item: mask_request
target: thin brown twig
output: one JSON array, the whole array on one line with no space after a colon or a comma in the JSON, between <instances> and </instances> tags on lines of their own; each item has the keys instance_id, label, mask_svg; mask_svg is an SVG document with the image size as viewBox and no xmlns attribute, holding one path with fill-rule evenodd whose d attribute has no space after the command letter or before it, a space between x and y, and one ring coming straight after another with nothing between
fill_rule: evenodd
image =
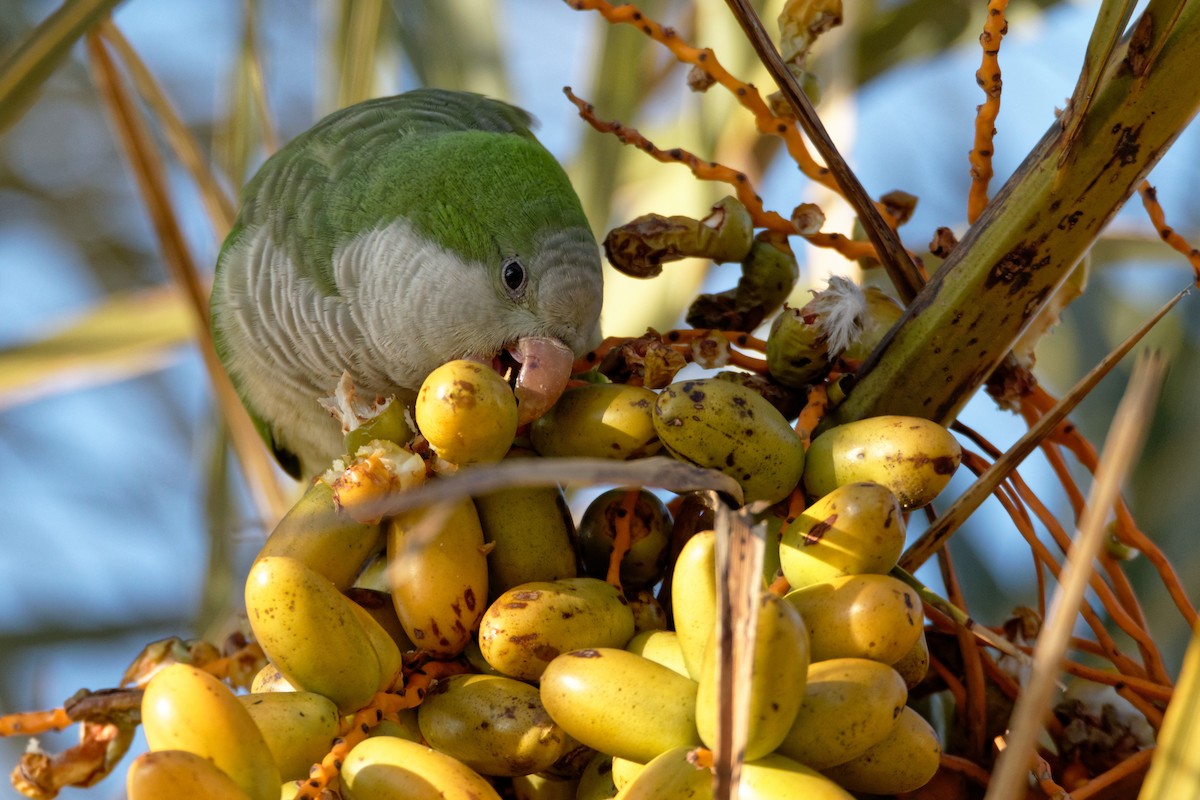
<instances>
[{"instance_id":1,"label":"thin brown twig","mask_svg":"<svg viewBox=\"0 0 1200 800\"><path fill-rule=\"evenodd\" d=\"M1147 630L1146 621L1126 575L1112 558L1102 553L1100 561L1110 582L1104 588L1108 591L1100 595L1102 602L1125 632L1129 634L1138 644L1149 672L1157 680L1170 684L1157 644ZM1009 473L1008 480L1026 505L1031 508L1064 553L1069 545L1069 536L1046 506L1014 469ZM994 458L1000 457L1000 450L967 426L956 423L955 429L968 436ZM1077 510L1082 506L1082 497L1070 474L1064 469L1057 474L1071 498L1078 498ZM1040 603L1039 610L1044 615L1044 590L1039 593ZM1031 425L1032 431L1039 425ZM1095 581L1101 580L1097 574Z\"/></svg>"},{"instance_id":2,"label":"thin brown twig","mask_svg":"<svg viewBox=\"0 0 1200 800\"><path fill-rule=\"evenodd\" d=\"M604 121L596 115L594 105L578 97L566 86L563 92L577 108L581 117L599 132L613 134L624 144L636 147L661 163L680 163L688 167L697 179L725 183L732 187L738 199L748 210L755 226L782 235L799 235L815 246L833 249L848 259L877 258L875 247L869 242L854 240L842 234L820 232L808 234L798 234L792 222L776 212L764 208L762 199L745 173L714 161L705 161L689 151L679 147L664 150L657 147L637 130L618 121Z\"/></svg>"},{"instance_id":3,"label":"thin brown twig","mask_svg":"<svg viewBox=\"0 0 1200 800\"><path fill-rule=\"evenodd\" d=\"M1193 268L1193 280L1195 285L1200 287L1200 249L1192 246L1166 222L1165 214L1157 198L1157 190L1147 181L1143 181L1139 187L1138 192L1142 199L1143 205L1160 238L1172 248L1186 257Z\"/></svg>"},{"instance_id":4,"label":"thin brown twig","mask_svg":"<svg viewBox=\"0 0 1200 800\"><path fill-rule=\"evenodd\" d=\"M988 792L988 798L1006 798L1015 795L1020 788L1028 760L1035 752L1036 744L1065 654L1078 610L1085 608L1084 597L1095 556L1102 544L1105 518L1119 491L1122 481L1138 455L1165 372L1165 363L1157 353L1139 359L1124 396L1116 412L1105 446L1106 458L1098 472L1075 537L1045 624L1039 636L1030 680L1017 701L1012 717L1007 749L998 760L994 781Z\"/></svg>"},{"instance_id":5,"label":"thin brown twig","mask_svg":"<svg viewBox=\"0 0 1200 800\"><path fill-rule=\"evenodd\" d=\"M1070 796L1072 800L1087 800L1094 797L1103 796L1108 789L1119 781L1136 774L1140 770L1147 767L1156 754L1156 747L1151 747L1138 751L1107 771L1091 779L1083 786L1073 790Z\"/></svg>"},{"instance_id":6,"label":"thin brown twig","mask_svg":"<svg viewBox=\"0 0 1200 800\"><path fill-rule=\"evenodd\" d=\"M1090 584L1105 609L1118 627L1133 639L1138 646L1148 673L1154 680L1169 683L1169 678L1158 647L1136 605L1134 611L1130 610L1118 595L1111 583L1105 583L1100 573L1094 573ZM1065 554L1070 546L1070 535L1018 474L1014 471L1010 476L1010 480L1028 507L1032 508L1039 520ZM1101 563L1113 583L1120 582L1127 584L1126 576L1110 558L1101 557Z\"/></svg>"},{"instance_id":7,"label":"thin brown twig","mask_svg":"<svg viewBox=\"0 0 1200 800\"><path fill-rule=\"evenodd\" d=\"M902 300L907 303L914 299L925 284L923 276L891 225L886 222L877 205L871 199L838 150L796 77L787 67L754 8L748 0L725 0L760 58L793 111L804 131L836 179L842 195L854 210L877 253L877 257Z\"/></svg>"},{"instance_id":8,"label":"thin brown twig","mask_svg":"<svg viewBox=\"0 0 1200 800\"><path fill-rule=\"evenodd\" d=\"M959 724L965 724L965 717L967 710L966 688L958 678L938 657L930 655L930 667L946 685L954 700L956 713L960 717Z\"/></svg>"},{"instance_id":9,"label":"thin brown twig","mask_svg":"<svg viewBox=\"0 0 1200 800\"><path fill-rule=\"evenodd\" d=\"M267 531L284 514L289 505L276 478L276 471L258 434L219 361L209 332L207 296L178 224L167 189L165 169L144 120L138 112L102 39L94 30L86 38L94 81L105 100L121 145L131 166L131 171L145 203L167 265L175 281L184 292L197 329L197 342L213 384L215 396L230 430L233 446L249 479Z\"/></svg>"},{"instance_id":10,"label":"thin brown twig","mask_svg":"<svg viewBox=\"0 0 1200 800\"><path fill-rule=\"evenodd\" d=\"M1091 584L1102 604L1120 628L1137 642L1147 669L1154 679L1170 683L1160 653L1152 636L1146 629L1145 620L1128 584L1127 578L1111 558L1102 558L1101 562L1111 583L1105 583L1101 575L1093 574ZM1008 473L1007 482L1010 488L1027 508L1031 508L1061 550L1066 553L1070 545L1070 536L1037 495L1014 468ZM1001 451L968 426L956 423L955 429L967 436L993 458L1001 457ZM1134 607L1128 607L1112 584L1127 588ZM1067 475L1063 480L1075 484Z\"/></svg>"},{"instance_id":11,"label":"thin brown twig","mask_svg":"<svg viewBox=\"0 0 1200 800\"><path fill-rule=\"evenodd\" d=\"M999 113L1002 89L1002 80L998 57L1001 42L1007 31L1007 23L1004 13L1009 0L989 0L985 25L979 39L983 49L981 68L976 73L976 81L986 94L985 102L978 106L975 127L974 145L969 155L971 182L969 193L967 214L968 222L974 224L988 204L988 187L993 174L992 161L995 130L994 125Z\"/></svg>"},{"instance_id":12,"label":"thin brown twig","mask_svg":"<svg viewBox=\"0 0 1200 800\"><path fill-rule=\"evenodd\" d=\"M1123 497L1118 496L1114 505L1116 516L1116 533L1119 540L1142 553L1159 574L1161 580L1189 627L1194 628L1200 623L1200 618L1173 566L1161 549L1138 527ZM1097 471L1100 461L1095 447L1072 426L1057 428L1052 439L1073 453L1078 461L1094 475ZM1041 386L1036 386L1031 393L1022 398L1021 413L1028 419L1033 410L1043 411L1054 402ZM1026 404L1032 406L1031 410L1026 409Z\"/></svg>"},{"instance_id":13,"label":"thin brown twig","mask_svg":"<svg viewBox=\"0 0 1200 800\"><path fill-rule=\"evenodd\" d=\"M138 92L154 110L163 127L165 135L175 154L197 185L211 224L218 238L223 238L232 226L236 211L234 201L210 169L198 143L176 111L162 87L119 28L108 19L97 26L98 32L116 51L129 74Z\"/></svg>"},{"instance_id":14,"label":"thin brown twig","mask_svg":"<svg viewBox=\"0 0 1200 800\"><path fill-rule=\"evenodd\" d=\"M978 785L986 788L990 778L989 773L973 761L959 756L943 753L939 757L939 764L946 769L963 775Z\"/></svg>"},{"instance_id":15,"label":"thin brown twig","mask_svg":"<svg viewBox=\"0 0 1200 800\"><path fill-rule=\"evenodd\" d=\"M961 655L966 704L962 715L970 755L978 761L986 754L987 743L986 728L987 721L986 680L979 649L973 634L961 626L956 626L955 634ZM938 552L938 562L948 599L953 604L965 612L968 608L948 551L944 549Z\"/></svg>"},{"instance_id":16,"label":"thin brown twig","mask_svg":"<svg viewBox=\"0 0 1200 800\"><path fill-rule=\"evenodd\" d=\"M1038 560L1045 565L1056 579L1060 576L1061 567L1038 537L1026 510L1013 489L1005 483L995 495ZM1114 641L1108 633L1099 615L1085 602L1079 610L1095 635L1104 655L1121 671L1145 677L1144 668L1135 661L1121 654ZM968 451L963 452L963 464L973 471L985 469L981 457Z\"/></svg>"},{"instance_id":17,"label":"thin brown twig","mask_svg":"<svg viewBox=\"0 0 1200 800\"><path fill-rule=\"evenodd\" d=\"M625 24L635 27L647 36L663 45L682 63L689 64L703 71L734 96L737 101L754 115L757 129L760 133L782 138L789 153L806 177L836 192L840 191L837 182L829 169L816 162L808 150L795 121L774 115L756 87L736 78L723 67L711 49L694 47L680 38L674 29L663 26L647 16L633 4L613 5L605 0L564 0L576 10L592 10L598 12L611 24Z\"/></svg>"},{"instance_id":18,"label":"thin brown twig","mask_svg":"<svg viewBox=\"0 0 1200 800\"><path fill-rule=\"evenodd\" d=\"M1064 662L1064 670L1070 674L1093 682L1111 686L1118 690L1124 687L1128 687L1138 694L1153 702L1168 703L1175 693L1171 685L1163 685L1151 680L1104 670L1069 660ZM1071 647L1075 647L1074 640Z\"/></svg>"}]
</instances>

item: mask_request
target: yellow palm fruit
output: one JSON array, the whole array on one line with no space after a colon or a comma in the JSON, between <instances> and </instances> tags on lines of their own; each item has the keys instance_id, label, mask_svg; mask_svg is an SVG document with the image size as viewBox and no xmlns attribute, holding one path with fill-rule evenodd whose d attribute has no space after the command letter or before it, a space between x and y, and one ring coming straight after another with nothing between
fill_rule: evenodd
<instances>
[{"instance_id":1,"label":"yellow palm fruit","mask_svg":"<svg viewBox=\"0 0 1200 800\"><path fill-rule=\"evenodd\" d=\"M787 496L798 483L804 470L805 452L799 437L780 412L758 393L742 385L720 379L703 379L677 382L665 388L659 395L654 407L654 425L662 443L675 457L702 467L720 470L741 484L747 503L762 500L773 503Z\"/></svg>"},{"instance_id":2,"label":"yellow palm fruit","mask_svg":"<svg viewBox=\"0 0 1200 800\"><path fill-rule=\"evenodd\" d=\"M669 630L647 630L636 634L625 647L626 650L660 664L685 677L690 677L684 660L677 633Z\"/></svg>"},{"instance_id":3,"label":"yellow palm fruit","mask_svg":"<svg viewBox=\"0 0 1200 800\"><path fill-rule=\"evenodd\" d=\"M387 541L390 581L396 612L408 636L417 647L438 656L456 656L464 649L484 612L488 594L488 573L483 534L475 507L469 498L455 502L447 515L445 507L435 506L402 513L387 522Z\"/></svg>"},{"instance_id":4,"label":"yellow palm fruit","mask_svg":"<svg viewBox=\"0 0 1200 800\"><path fill-rule=\"evenodd\" d=\"M229 800L250 800L250 796L231 778L207 758L185 750L160 750L141 754L130 764L126 779L126 790L129 800Z\"/></svg>"},{"instance_id":5,"label":"yellow palm fruit","mask_svg":"<svg viewBox=\"0 0 1200 800\"><path fill-rule=\"evenodd\" d=\"M702 531L691 537L685 544L676 560L672 577L672 608L679 645L690 677L698 680L701 674L705 650L715 628L716 602L715 531Z\"/></svg>"},{"instance_id":6,"label":"yellow palm fruit","mask_svg":"<svg viewBox=\"0 0 1200 800\"><path fill-rule=\"evenodd\" d=\"M455 759L418 743L395 737L380 736L367 738L352 749L343 762L341 773L342 793L347 800L500 800L499 795L485 779Z\"/></svg>"},{"instance_id":7,"label":"yellow palm fruit","mask_svg":"<svg viewBox=\"0 0 1200 800\"><path fill-rule=\"evenodd\" d=\"M745 760L755 760L775 750L783 740L792 726L803 699L809 659L809 643L804 621L792 606L776 595L764 592L760 597L747 706L749 718L744 754ZM719 712L716 668L718 644L714 634L707 647L697 696L696 721L701 740L710 748L715 747Z\"/></svg>"},{"instance_id":8,"label":"yellow palm fruit","mask_svg":"<svg viewBox=\"0 0 1200 800\"><path fill-rule=\"evenodd\" d=\"M493 599L514 586L533 581L548 581L575 577L577 573L576 556L573 544L574 525L563 491L557 487L537 487L533 488L510 488L479 496L474 499L485 542L493 546L487 556L489 596Z\"/></svg>"},{"instance_id":9,"label":"yellow palm fruit","mask_svg":"<svg viewBox=\"0 0 1200 800\"><path fill-rule=\"evenodd\" d=\"M267 656L292 686L327 696L345 713L362 707L381 686L383 678L374 644L349 600L326 579L295 559L274 556L259 559L252 567L246 585L245 596L248 619L256 639Z\"/></svg>"},{"instance_id":10,"label":"yellow palm fruit","mask_svg":"<svg viewBox=\"0 0 1200 800\"><path fill-rule=\"evenodd\" d=\"M285 782L308 778L310 767L324 758L338 735L339 713L333 702L321 695L309 692L278 692L273 693L242 695L237 698L246 709L262 734Z\"/></svg>"},{"instance_id":11,"label":"yellow palm fruit","mask_svg":"<svg viewBox=\"0 0 1200 800\"><path fill-rule=\"evenodd\" d=\"M163 668L147 683L141 705L143 729L150 751L184 750L209 760L254 800L276 800L282 780L268 745L250 715L227 686L211 674L187 665L176 663Z\"/></svg>"},{"instance_id":12,"label":"yellow palm fruit","mask_svg":"<svg viewBox=\"0 0 1200 800\"><path fill-rule=\"evenodd\" d=\"M379 661L380 677L378 691L388 691L398 686L402 681L401 671L402 659L400 650L395 640L376 619L373 615L357 603L347 598L349 608L361 627L368 636Z\"/></svg>"},{"instance_id":13,"label":"yellow palm fruit","mask_svg":"<svg viewBox=\"0 0 1200 800\"><path fill-rule=\"evenodd\" d=\"M621 384L593 384L568 389L548 412L533 423L530 432L532 445L539 454L546 457L592 457L624 460L652 455L661 448L651 419L656 394L648 388Z\"/></svg>"},{"instance_id":14,"label":"yellow palm fruit","mask_svg":"<svg viewBox=\"0 0 1200 800\"><path fill-rule=\"evenodd\" d=\"M542 703L555 721L569 734L584 744L611 755L644 763L672 747L700 744L695 722L697 683L661 665L626 651L607 648L595 648L565 653L552 661L541 676L540 691Z\"/></svg>"},{"instance_id":15,"label":"yellow palm fruit","mask_svg":"<svg viewBox=\"0 0 1200 800\"><path fill-rule=\"evenodd\" d=\"M634 635L633 615L623 597L615 587L601 580L586 577L524 584L504 593L487 609L480 626L479 643L483 656L493 668L506 675L524 680L537 680L549 664L561 653L582 648L607 647L623 647Z\"/></svg>"},{"instance_id":16,"label":"yellow palm fruit","mask_svg":"<svg viewBox=\"0 0 1200 800\"><path fill-rule=\"evenodd\" d=\"M791 592L784 598L799 611L809 632L812 662L844 657L868 658L887 664L894 664L909 650L923 633L923 613L921 601L913 588L888 575L851 575L820 582Z\"/></svg>"},{"instance_id":17,"label":"yellow palm fruit","mask_svg":"<svg viewBox=\"0 0 1200 800\"><path fill-rule=\"evenodd\" d=\"M903 509L917 508L927 504L944 489L961 461L961 447L952 435L938 423L915 417L887 415L863 419L830 428L813 439L807 454L804 470L804 487L811 496L824 496L839 486L860 481L870 481L884 485L895 494Z\"/></svg>"},{"instance_id":18,"label":"yellow palm fruit","mask_svg":"<svg viewBox=\"0 0 1200 800\"><path fill-rule=\"evenodd\" d=\"M907 690L901 677L892 667L873 660L858 658L836 658L809 665L803 700L792 727L778 747L779 753L815 769L821 770L854 758L882 740L891 732L907 701Z\"/></svg>"},{"instance_id":19,"label":"yellow palm fruit","mask_svg":"<svg viewBox=\"0 0 1200 800\"><path fill-rule=\"evenodd\" d=\"M517 400L509 386L499 374L485 365L470 360L456 360L440 366L428 375L419 390L414 411L416 425L439 457L455 465L500 461L513 443L518 421Z\"/></svg>"},{"instance_id":20,"label":"yellow palm fruit","mask_svg":"<svg viewBox=\"0 0 1200 800\"><path fill-rule=\"evenodd\" d=\"M712 797L712 772L706 768L696 766L687 757L692 748L685 745L673 748L662 753L644 765L635 765L638 769L624 784L617 796L620 800L688 800Z\"/></svg>"},{"instance_id":21,"label":"yellow palm fruit","mask_svg":"<svg viewBox=\"0 0 1200 800\"><path fill-rule=\"evenodd\" d=\"M439 681L425 697L418 710L418 722L423 739L438 751L452 756L483 775L500 776L528 775L548 769L559 759L568 743L568 736L551 718L540 701L537 687L511 678L488 675L456 675Z\"/></svg>"},{"instance_id":22,"label":"yellow palm fruit","mask_svg":"<svg viewBox=\"0 0 1200 800\"><path fill-rule=\"evenodd\" d=\"M912 647L896 662L892 666L902 677L908 689L912 689L923 681L928 671L930 663L930 652L926 635L923 631Z\"/></svg>"},{"instance_id":23,"label":"yellow palm fruit","mask_svg":"<svg viewBox=\"0 0 1200 800\"><path fill-rule=\"evenodd\" d=\"M742 772L740 797L744 800L778 800L782 798L802 798L806 800L853 800L852 796L839 784L810 768L777 753L773 753L760 759L745 763Z\"/></svg>"},{"instance_id":24,"label":"yellow palm fruit","mask_svg":"<svg viewBox=\"0 0 1200 800\"><path fill-rule=\"evenodd\" d=\"M877 483L857 482L838 487L811 505L783 528L779 544L779 556L781 568L791 587L796 589L831 578L861 573L886 574L897 564L905 542L905 525L898 501L889 489Z\"/></svg>"},{"instance_id":25,"label":"yellow palm fruit","mask_svg":"<svg viewBox=\"0 0 1200 800\"><path fill-rule=\"evenodd\" d=\"M906 705L893 729L886 738L855 758L823 771L826 775L851 791L887 795L914 791L925 785L937 771L940 763L941 748L935 730L917 713Z\"/></svg>"}]
</instances>

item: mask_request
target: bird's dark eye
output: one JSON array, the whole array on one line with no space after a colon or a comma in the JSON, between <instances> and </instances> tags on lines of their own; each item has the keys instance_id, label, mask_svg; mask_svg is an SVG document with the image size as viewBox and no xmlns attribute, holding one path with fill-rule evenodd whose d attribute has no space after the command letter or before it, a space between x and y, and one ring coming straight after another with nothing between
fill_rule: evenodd
<instances>
[{"instance_id":1,"label":"bird's dark eye","mask_svg":"<svg viewBox=\"0 0 1200 800\"><path fill-rule=\"evenodd\" d=\"M520 261L514 258L509 258L502 264L502 280L511 297L516 300L523 292L527 282L527 273Z\"/></svg>"}]
</instances>

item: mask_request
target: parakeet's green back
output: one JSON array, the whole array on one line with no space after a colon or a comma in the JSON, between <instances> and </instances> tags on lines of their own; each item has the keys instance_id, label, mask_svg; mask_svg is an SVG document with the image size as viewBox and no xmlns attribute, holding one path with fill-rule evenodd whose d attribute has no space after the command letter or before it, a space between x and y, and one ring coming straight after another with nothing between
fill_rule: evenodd
<instances>
[{"instance_id":1,"label":"parakeet's green back","mask_svg":"<svg viewBox=\"0 0 1200 800\"><path fill-rule=\"evenodd\" d=\"M331 274L331 254L344 239L392 219L405 218L420 232L440 240L469 260L486 261L496 248L526 251L529 241L504 241L525 232L577 226L587 229L587 223L574 192L558 164L531 134L532 117L519 108L475 94L423 88L398 96L367 101L331 114L272 156L244 190L244 203L226 248L237 243L240 231L263 222L272 226L272 238L283 247L295 265L313 270L310 276L329 294L337 292ZM480 226L480 221L504 219L504 225ZM488 171L488 164L504 164L504 170ZM520 175L527 185L514 185L514 175ZM507 206L504 214L497 214L496 204Z\"/></svg>"}]
</instances>

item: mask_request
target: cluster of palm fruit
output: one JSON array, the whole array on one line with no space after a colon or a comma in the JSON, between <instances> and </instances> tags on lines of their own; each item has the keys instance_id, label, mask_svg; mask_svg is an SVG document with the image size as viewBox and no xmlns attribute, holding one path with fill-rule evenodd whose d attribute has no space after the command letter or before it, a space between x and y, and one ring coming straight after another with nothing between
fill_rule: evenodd
<instances>
[{"instance_id":1,"label":"cluster of palm fruit","mask_svg":"<svg viewBox=\"0 0 1200 800\"><path fill-rule=\"evenodd\" d=\"M719 377L677 381L656 392L636 384L592 383L568 389L552 410L517 438L515 400L505 379L484 365L464 361L447 363L425 381L411 419L390 408L349 434L347 446L358 454L316 482L270 536L249 573L245 593L248 622L269 663L242 697L202 670L178 663L160 670L146 687L141 715L151 751L136 759L127 776L131 800L168 796L264 800L321 795L360 800L395 798L662 798L710 796L712 779L703 754L713 746L717 714L715 535L701 518L679 526L658 496L638 487L611 490L594 499L576 527L559 488L516 488L374 520L369 509L376 498L470 464L520 457L600 456L627 460L660 452L729 474L757 507L781 509L797 490L818 500L794 517L764 511L768 532L749 699L749 735L741 781L743 798L847 798L850 791L889 794L921 787L937 770L940 748L934 731L905 701L927 666L921 602L912 588L890 576L904 542L903 511L927 503L946 485L960 458L958 444L942 427L916 418L880 417L832 428L805 446L782 412L751 387ZM311 770L333 750L333 774L312 783ZM418 690L412 676L424 671L438 676Z\"/></svg>"}]
</instances>

